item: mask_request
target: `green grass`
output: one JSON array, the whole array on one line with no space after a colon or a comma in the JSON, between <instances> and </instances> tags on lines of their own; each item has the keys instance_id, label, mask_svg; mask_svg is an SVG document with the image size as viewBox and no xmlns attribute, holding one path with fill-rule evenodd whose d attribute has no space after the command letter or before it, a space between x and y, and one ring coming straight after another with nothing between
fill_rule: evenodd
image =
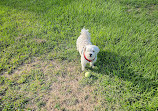
<instances>
[{"instance_id":1,"label":"green grass","mask_svg":"<svg viewBox=\"0 0 158 111\"><path fill-rule=\"evenodd\" d=\"M0 75L0 110L47 110L45 109L47 102L43 98L48 95L51 88L51 84L58 81L56 77L65 75L69 76L71 75L69 71L65 69L65 64L69 64L72 63L78 70L72 74L74 80L76 75L85 76L81 71L79 55L76 49L76 41L83 27L88 28L90 33L91 33L92 43L98 46L100 49L95 69L86 69L91 71L93 75L91 78L82 78L79 82L82 87L89 86L93 87L92 95L95 97L101 96L103 98L98 100L101 105L95 106L94 110L158 110L158 47L158 12L157 14L158 7L157 0L94 0L12 0L0 0ZM54 106L55 110L64 110L61 103L56 102ZM59 70L56 70L55 66L51 64L51 61L57 61L58 65L60 64ZM33 63L40 60L40 64L34 64L31 69L24 65Z\"/></svg>"}]
</instances>

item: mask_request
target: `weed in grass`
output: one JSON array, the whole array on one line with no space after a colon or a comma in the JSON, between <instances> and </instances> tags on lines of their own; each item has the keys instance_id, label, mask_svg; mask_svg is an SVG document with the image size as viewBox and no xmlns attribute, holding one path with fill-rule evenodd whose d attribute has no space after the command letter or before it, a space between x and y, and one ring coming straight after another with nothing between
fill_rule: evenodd
<instances>
[{"instance_id":1,"label":"weed in grass","mask_svg":"<svg viewBox=\"0 0 158 111\"><path fill-rule=\"evenodd\" d=\"M60 104L59 103L55 105L54 108L60 110L61 108L60 109Z\"/></svg>"}]
</instances>

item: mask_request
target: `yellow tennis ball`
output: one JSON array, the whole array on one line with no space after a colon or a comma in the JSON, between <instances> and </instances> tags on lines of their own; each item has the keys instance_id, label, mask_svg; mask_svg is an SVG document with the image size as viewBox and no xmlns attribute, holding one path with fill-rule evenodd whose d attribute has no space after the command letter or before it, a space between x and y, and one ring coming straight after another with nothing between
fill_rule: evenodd
<instances>
[{"instance_id":1,"label":"yellow tennis ball","mask_svg":"<svg viewBox=\"0 0 158 111\"><path fill-rule=\"evenodd\" d=\"M86 72L85 75L85 77L90 77L91 75L91 73L90 72Z\"/></svg>"}]
</instances>

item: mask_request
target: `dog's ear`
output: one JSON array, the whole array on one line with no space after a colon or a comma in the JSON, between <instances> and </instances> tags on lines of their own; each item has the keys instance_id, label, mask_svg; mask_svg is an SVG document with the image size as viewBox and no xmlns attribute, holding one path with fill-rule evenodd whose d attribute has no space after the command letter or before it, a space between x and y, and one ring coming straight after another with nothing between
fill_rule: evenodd
<instances>
[{"instance_id":1,"label":"dog's ear","mask_svg":"<svg viewBox=\"0 0 158 111\"><path fill-rule=\"evenodd\" d=\"M81 54L85 52L86 51L86 47L83 47L82 50Z\"/></svg>"},{"instance_id":2,"label":"dog's ear","mask_svg":"<svg viewBox=\"0 0 158 111\"><path fill-rule=\"evenodd\" d=\"M84 53L86 51L86 47L84 47Z\"/></svg>"},{"instance_id":3,"label":"dog's ear","mask_svg":"<svg viewBox=\"0 0 158 111\"><path fill-rule=\"evenodd\" d=\"M98 54L100 50L99 47L96 46L95 49Z\"/></svg>"}]
</instances>

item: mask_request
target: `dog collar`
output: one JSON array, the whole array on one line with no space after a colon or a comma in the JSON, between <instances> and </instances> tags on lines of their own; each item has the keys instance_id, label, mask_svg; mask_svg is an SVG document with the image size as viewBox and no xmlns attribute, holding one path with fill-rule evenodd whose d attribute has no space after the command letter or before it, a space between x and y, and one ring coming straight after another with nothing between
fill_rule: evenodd
<instances>
[{"instance_id":1,"label":"dog collar","mask_svg":"<svg viewBox=\"0 0 158 111\"><path fill-rule=\"evenodd\" d=\"M95 58L92 60L87 59L85 55L85 54L84 52L84 57L87 61L92 62Z\"/></svg>"}]
</instances>

